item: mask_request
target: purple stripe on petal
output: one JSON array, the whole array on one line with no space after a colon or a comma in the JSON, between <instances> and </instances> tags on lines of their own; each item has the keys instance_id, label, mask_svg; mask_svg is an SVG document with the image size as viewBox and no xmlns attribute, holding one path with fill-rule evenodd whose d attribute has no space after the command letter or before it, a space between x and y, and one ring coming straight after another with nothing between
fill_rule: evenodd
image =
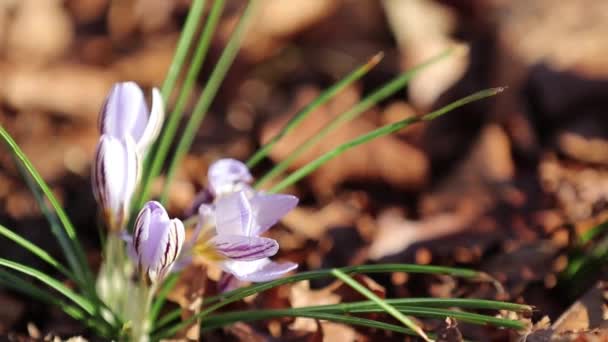
<instances>
[{"instance_id":1,"label":"purple stripe on petal","mask_svg":"<svg viewBox=\"0 0 608 342\"><path fill-rule=\"evenodd\" d=\"M219 235L244 235L252 229L250 228L253 224L253 217L250 203L245 193L241 191L237 193L233 193L219 198L216 203L216 210L215 214L216 220L216 230Z\"/></svg>"},{"instance_id":2,"label":"purple stripe on petal","mask_svg":"<svg viewBox=\"0 0 608 342\"><path fill-rule=\"evenodd\" d=\"M253 237L230 235L220 235L213 238L213 242L218 253L226 257L234 260L251 261L269 257L274 255L278 252L279 246L277 241L273 239L261 237Z\"/></svg>"}]
</instances>

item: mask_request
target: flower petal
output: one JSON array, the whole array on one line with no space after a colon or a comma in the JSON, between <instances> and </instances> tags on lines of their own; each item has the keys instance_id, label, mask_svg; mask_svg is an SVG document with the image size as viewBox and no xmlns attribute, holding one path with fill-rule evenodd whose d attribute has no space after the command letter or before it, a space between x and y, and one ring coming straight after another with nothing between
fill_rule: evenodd
<instances>
[{"instance_id":1,"label":"flower petal","mask_svg":"<svg viewBox=\"0 0 608 342\"><path fill-rule=\"evenodd\" d=\"M209 167L208 176L209 185L212 192L216 195L222 195L241 190L253 180L248 168L245 164L240 161L233 159L227 158L218 160Z\"/></svg>"},{"instance_id":2,"label":"flower petal","mask_svg":"<svg viewBox=\"0 0 608 342\"><path fill-rule=\"evenodd\" d=\"M216 203L215 216L217 235L247 235L253 225L253 217L250 202L244 191L240 192L234 193L218 198Z\"/></svg>"},{"instance_id":3,"label":"flower petal","mask_svg":"<svg viewBox=\"0 0 608 342\"><path fill-rule=\"evenodd\" d=\"M98 145L95 158L93 163L92 174L93 193L103 210L111 230L121 230L126 222L131 199L136 188L140 173L140 165L141 161L137 152L133 139L129 136L124 139L120 139L107 135L102 135Z\"/></svg>"},{"instance_id":4,"label":"flower petal","mask_svg":"<svg viewBox=\"0 0 608 342\"><path fill-rule=\"evenodd\" d=\"M98 125L101 133L113 136L118 138L122 138L128 135L132 136L136 141L139 140L145 129L148 118L148 110L143 92L137 84L133 82L121 82L115 84L108 95L100 113Z\"/></svg>"},{"instance_id":5,"label":"flower petal","mask_svg":"<svg viewBox=\"0 0 608 342\"><path fill-rule=\"evenodd\" d=\"M234 275L238 279L242 281L261 282L269 281L279 278L290 271L294 270L299 266L296 264L291 262L279 263L274 262L267 258L253 261L236 261L230 260L222 262L222 267L225 271Z\"/></svg>"},{"instance_id":6,"label":"flower petal","mask_svg":"<svg viewBox=\"0 0 608 342\"><path fill-rule=\"evenodd\" d=\"M212 240L218 253L226 257L234 260L251 261L266 258L275 255L279 249L279 245L277 241L273 239L261 237L256 237L237 235L218 235Z\"/></svg>"},{"instance_id":7,"label":"flower petal","mask_svg":"<svg viewBox=\"0 0 608 342\"><path fill-rule=\"evenodd\" d=\"M253 210L255 218L255 222L252 228L253 230L250 234L253 236L258 236L275 224L285 215L295 207L298 202L298 198L292 195L280 194L272 194L256 193L251 200L251 206Z\"/></svg>"},{"instance_id":8,"label":"flower petal","mask_svg":"<svg viewBox=\"0 0 608 342\"><path fill-rule=\"evenodd\" d=\"M148 149L154 142L160 133L164 120L165 115L164 106L164 102L160 93L157 88L153 88L152 93L152 106L150 114L146 121L146 125L137 141L138 149L142 156L145 154Z\"/></svg>"}]
</instances>

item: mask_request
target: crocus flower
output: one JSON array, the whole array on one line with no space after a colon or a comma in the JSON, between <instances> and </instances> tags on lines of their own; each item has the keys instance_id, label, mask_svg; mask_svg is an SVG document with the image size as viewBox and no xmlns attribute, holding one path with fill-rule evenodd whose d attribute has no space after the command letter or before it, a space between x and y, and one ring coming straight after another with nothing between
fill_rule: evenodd
<instances>
[{"instance_id":1,"label":"crocus flower","mask_svg":"<svg viewBox=\"0 0 608 342\"><path fill-rule=\"evenodd\" d=\"M129 209L129 205L136 187L140 171L141 161L135 143L129 135L124 139L120 139L107 135L102 135L98 144L92 168L92 179L93 193L96 199L103 211L103 215L111 231L117 231L122 230L128 219Z\"/></svg>"},{"instance_id":2,"label":"crocus flower","mask_svg":"<svg viewBox=\"0 0 608 342\"><path fill-rule=\"evenodd\" d=\"M209 168L208 175L209 188L213 195L220 196L242 190L248 187L248 184L252 182L253 178L250 173L248 167L240 161L233 159L227 158L215 161Z\"/></svg>"},{"instance_id":3,"label":"crocus flower","mask_svg":"<svg viewBox=\"0 0 608 342\"><path fill-rule=\"evenodd\" d=\"M296 263L275 263L268 258L278 251L278 244L275 240L259 236L297 205L298 199L293 195L256 193L250 197L244 190L218 198L215 204L215 225L217 235L211 240L217 252L226 258L221 263L221 267L241 281L261 282L275 279L297 267Z\"/></svg>"},{"instance_id":4,"label":"crocus flower","mask_svg":"<svg viewBox=\"0 0 608 342\"><path fill-rule=\"evenodd\" d=\"M98 124L101 134L113 136L122 139L126 136L131 136L136 143L139 153L143 156L147 150L153 143L157 137L161 129L164 119L164 104L161 96L159 92L155 87L152 91L152 110L149 112L142 90L133 82L122 82L114 85L106 99L101 111Z\"/></svg>"},{"instance_id":5,"label":"crocus flower","mask_svg":"<svg viewBox=\"0 0 608 342\"><path fill-rule=\"evenodd\" d=\"M146 273L152 283L160 282L171 270L180 253L185 238L184 225L179 219L170 219L166 211L162 205L155 201L149 201L144 206L138 215L135 223L134 234L132 238L131 247L133 256L136 260L140 271Z\"/></svg>"}]
</instances>

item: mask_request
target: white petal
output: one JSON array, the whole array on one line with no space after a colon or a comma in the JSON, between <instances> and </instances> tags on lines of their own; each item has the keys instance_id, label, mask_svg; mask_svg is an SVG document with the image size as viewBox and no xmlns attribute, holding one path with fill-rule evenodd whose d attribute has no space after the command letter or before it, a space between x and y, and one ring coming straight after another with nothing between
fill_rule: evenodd
<instances>
[{"instance_id":1,"label":"white petal","mask_svg":"<svg viewBox=\"0 0 608 342\"><path fill-rule=\"evenodd\" d=\"M143 156L148 149L154 142L157 138L161 130L165 117L164 102L158 89L154 88L152 91L152 105L150 114L147 120L145 128L137 141L138 150Z\"/></svg>"}]
</instances>

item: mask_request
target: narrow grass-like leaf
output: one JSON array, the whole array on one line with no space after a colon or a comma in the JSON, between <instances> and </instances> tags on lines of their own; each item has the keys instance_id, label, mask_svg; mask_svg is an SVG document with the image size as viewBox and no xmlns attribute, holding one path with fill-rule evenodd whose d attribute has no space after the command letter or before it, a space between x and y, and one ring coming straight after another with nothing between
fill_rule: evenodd
<instances>
[{"instance_id":1,"label":"narrow grass-like leaf","mask_svg":"<svg viewBox=\"0 0 608 342\"><path fill-rule=\"evenodd\" d=\"M161 90L162 97L167 101L169 99L180 73L192 41L205 6L205 0L193 0L177 45L175 53L163 84Z\"/></svg>"},{"instance_id":2,"label":"narrow grass-like leaf","mask_svg":"<svg viewBox=\"0 0 608 342\"><path fill-rule=\"evenodd\" d=\"M237 322L244 322L285 317L315 317L314 314L338 314L335 312L326 312L319 310L304 307L302 308L257 310L236 311L225 313L210 315L203 320L203 329L210 329L228 325ZM501 318L493 316L466 312L454 310L408 306L398 307L399 313L417 317L437 318L442 319L448 317L452 317L459 321L479 325L488 325L519 330L527 328L527 324L518 320ZM385 313L385 309L377 306L373 308L359 309L352 313Z\"/></svg>"},{"instance_id":3,"label":"narrow grass-like leaf","mask_svg":"<svg viewBox=\"0 0 608 342\"><path fill-rule=\"evenodd\" d=\"M133 209L138 210L148 199L151 183L160 173L167 156L169 149L174 138L185 106L198 77L206 56L210 42L220 17L226 0L215 0L213 4L202 32L190 66L176 103L164 127L152 160L141 187L141 191L139 195L139 199Z\"/></svg>"},{"instance_id":4,"label":"narrow grass-like leaf","mask_svg":"<svg viewBox=\"0 0 608 342\"><path fill-rule=\"evenodd\" d=\"M66 269L62 264L41 248L36 245L13 231L0 224L0 235L1 235L23 247L25 249L38 257L42 260L51 265L67 277L72 280L77 280L73 273Z\"/></svg>"},{"instance_id":5,"label":"narrow grass-like leaf","mask_svg":"<svg viewBox=\"0 0 608 342\"><path fill-rule=\"evenodd\" d=\"M44 290L21 278L4 269L0 268L0 286L11 289L29 296L30 299L34 299L47 304L56 306L71 317L82 322L96 331L101 336L109 338L113 337L111 332L117 330L113 327L101 317L93 317L89 316L80 308L57 298L55 294Z\"/></svg>"},{"instance_id":6,"label":"narrow grass-like leaf","mask_svg":"<svg viewBox=\"0 0 608 342\"><path fill-rule=\"evenodd\" d=\"M268 192L273 193L278 192L295 183L318 168L322 165L346 151L357 146L379 137L394 133L414 123L424 121L429 121L434 119L459 107L478 100L495 95L504 90L504 88L494 88L481 91L461 99L430 113L423 116L410 118L390 124L381 127L358 137L337 147L333 150L326 153L302 167L271 188Z\"/></svg>"},{"instance_id":7,"label":"narrow grass-like leaf","mask_svg":"<svg viewBox=\"0 0 608 342\"><path fill-rule=\"evenodd\" d=\"M207 298L203 301L204 311L179 324L182 327L187 326L196 320L209 314L222 307L247 297L281 285L307 280L318 279L332 277L331 270L318 270L299 273L291 276L278 279L264 283L259 283L211 297ZM361 274L382 273L401 272L425 274L441 274L446 275L479 281L493 281L493 279L485 273L467 269L438 266L407 264L381 264L379 265L365 265L351 266L340 268L341 271L348 274ZM171 317L175 317L176 310L161 319L162 322L171 321Z\"/></svg>"},{"instance_id":8,"label":"narrow grass-like leaf","mask_svg":"<svg viewBox=\"0 0 608 342\"><path fill-rule=\"evenodd\" d=\"M277 142L292 131L314 110L334 97L349 85L356 81L366 74L381 61L383 57L383 53L378 53L364 64L326 90L310 103L303 108L291 119L287 122L283 128L255 153L246 163L249 168L253 168L258 163L266 156Z\"/></svg>"},{"instance_id":9,"label":"narrow grass-like leaf","mask_svg":"<svg viewBox=\"0 0 608 342\"><path fill-rule=\"evenodd\" d=\"M608 228L608 221L605 221L599 224L600 225L595 226L582 234L579 238L579 245L582 246L586 244L605 232Z\"/></svg>"},{"instance_id":10,"label":"narrow grass-like leaf","mask_svg":"<svg viewBox=\"0 0 608 342\"><path fill-rule=\"evenodd\" d=\"M30 161L7 131L0 125L0 137L3 139L13 155L21 164L19 167L23 167L35 182L38 188L42 191L52 207L61 223L62 227L56 227L52 219L49 219L53 233L57 238L59 243L71 269L78 278L81 283L86 284L89 288L93 286L94 282L92 274L87 262L83 249L76 235L76 232L70 220L51 190ZM44 200L38 196L37 189L32 189L40 205L44 212L47 205ZM26 176L26 181L29 181Z\"/></svg>"},{"instance_id":11,"label":"narrow grass-like leaf","mask_svg":"<svg viewBox=\"0 0 608 342\"><path fill-rule=\"evenodd\" d=\"M0 265L9 268L37 279L46 285L56 290L79 306L87 313L91 315L95 314L96 312L94 305L87 299L77 294L59 281L40 271L28 266L9 260L0 257Z\"/></svg>"},{"instance_id":12,"label":"narrow grass-like leaf","mask_svg":"<svg viewBox=\"0 0 608 342\"><path fill-rule=\"evenodd\" d=\"M153 322L153 324L157 324L157 318L166 300L167 296L175 286L179 280L179 276L177 273L173 273L167 277L163 282L162 286L160 290L157 294L150 311L150 322Z\"/></svg>"},{"instance_id":13,"label":"narrow grass-like leaf","mask_svg":"<svg viewBox=\"0 0 608 342\"><path fill-rule=\"evenodd\" d=\"M172 160L169 167L161 198L161 203L166 203L170 186L175 172L193 142L197 131L209 108L221 84L239 49L252 16L257 1L250 1L247 5L236 28L219 59L207 82L188 122L184 132L179 142Z\"/></svg>"},{"instance_id":14,"label":"narrow grass-like leaf","mask_svg":"<svg viewBox=\"0 0 608 342\"><path fill-rule=\"evenodd\" d=\"M416 324L409 318L394 307L376 295L371 291L363 286L347 274L337 269L332 269L332 274L365 297L371 300L386 312L415 332L426 341L430 341L429 337L426 334L421 327Z\"/></svg>"},{"instance_id":15,"label":"narrow grass-like leaf","mask_svg":"<svg viewBox=\"0 0 608 342\"><path fill-rule=\"evenodd\" d=\"M421 71L451 54L452 50L450 49L401 74L385 85L370 94L347 111L334 118L311 137L305 141L289 154L289 156L275 166L266 174L256 182L255 187L259 188L287 169L296 159L334 130L343 124L355 118L381 101L392 95L407 85L411 79Z\"/></svg>"}]
</instances>

